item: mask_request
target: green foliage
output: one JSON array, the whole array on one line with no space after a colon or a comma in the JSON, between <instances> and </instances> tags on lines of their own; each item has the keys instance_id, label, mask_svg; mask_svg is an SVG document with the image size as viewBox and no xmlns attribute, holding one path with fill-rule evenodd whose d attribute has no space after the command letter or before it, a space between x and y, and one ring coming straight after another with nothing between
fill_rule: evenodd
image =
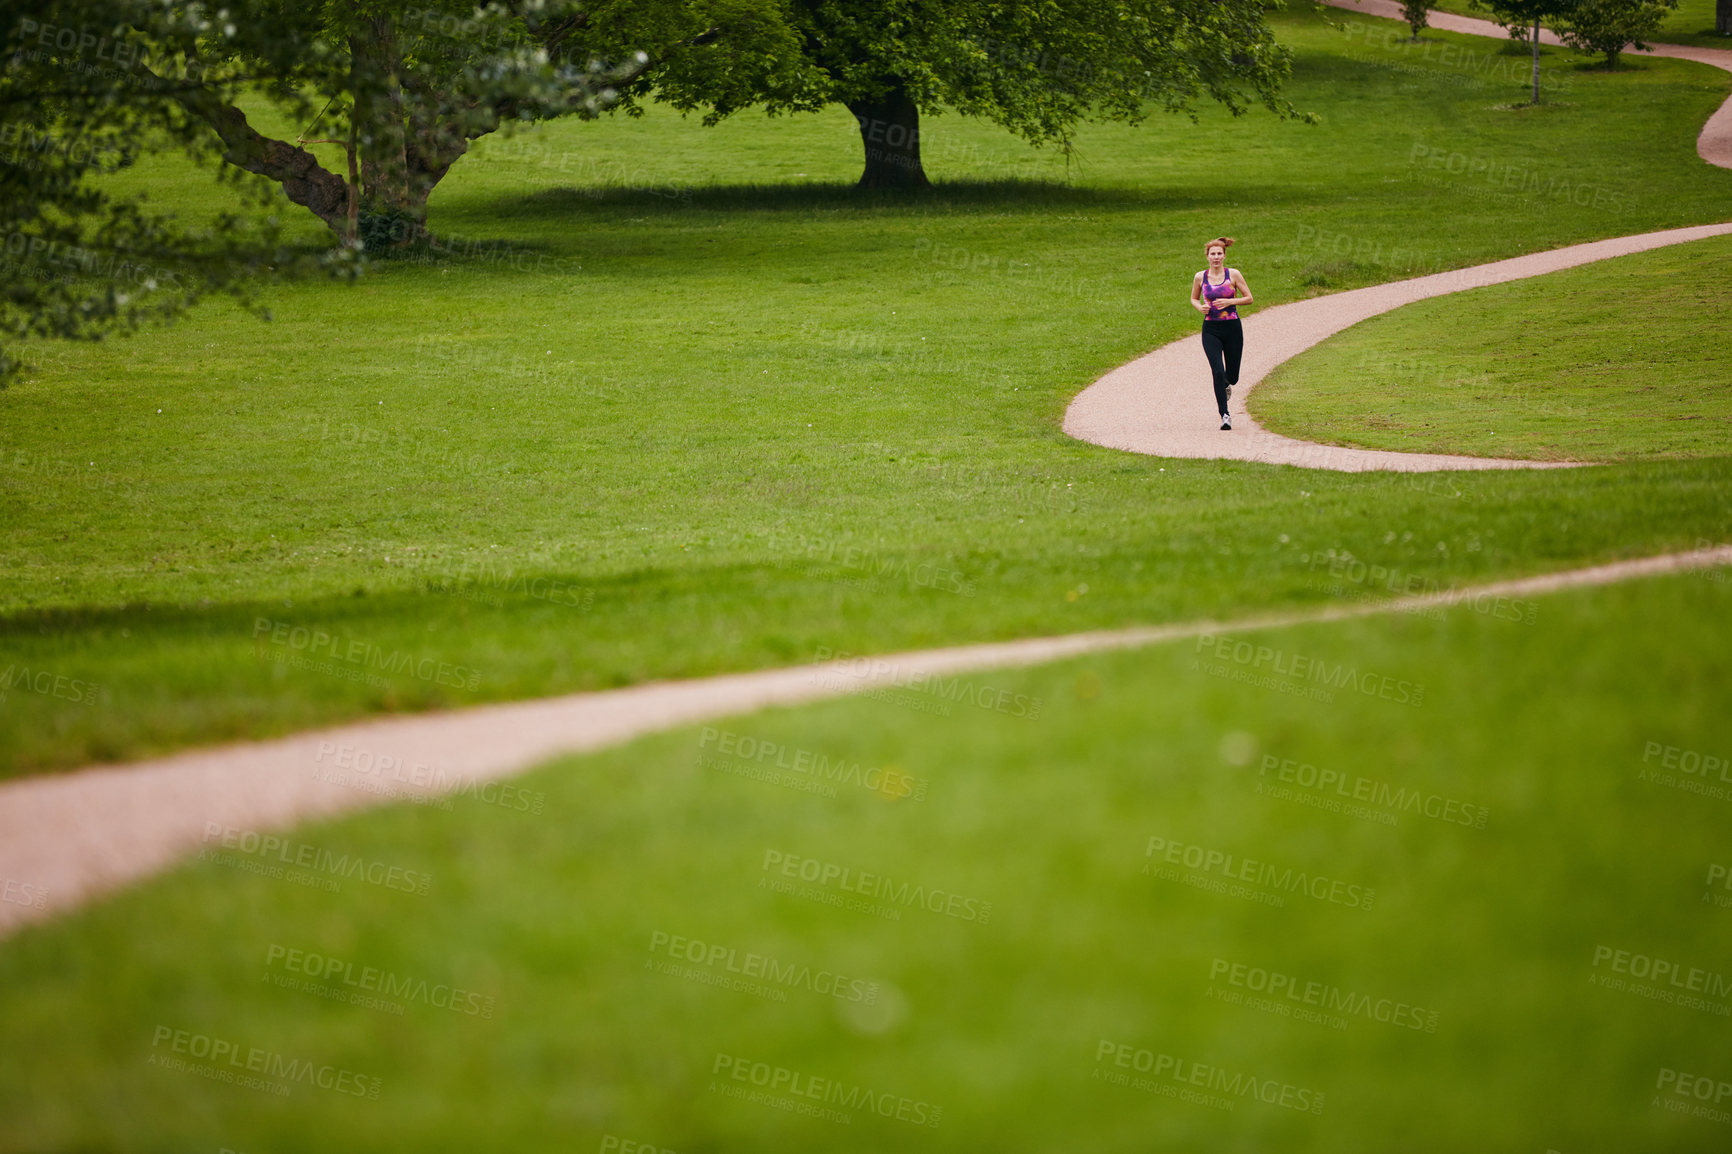
<instances>
[{"instance_id":1,"label":"green foliage","mask_svg":"<svg viewBox=\"0 0 1732 1154\"><path fill-rule=\"evenodd\" d=\"M1429 13L1435 5L1433 0L1403 0L1402 5L1403 15L1410 27L1413 39L1417 40L1420 34L1427 26Z\"/></svg>"},{"instance_id":2,"label":"green foliage","mask_svg":"<svg viewBox=\"0 0 1732 1154\"><path fill-rule=\"evenodd\" d=\"M331 0L305 5L264 0L260 21L240 20L241 33L200 43L202 75L230 73L251 77L251 85L303 129L293 142L261 135L231 101L203 86L181 96L181 102L222 140L224 161L277 182L288 196L344 235L352 207L423 220L427 196L474 140L510 120L528 120L574 112L592 116L615 98L612 83L640 73L648 58L639 50L610 62L561 63L554 58L562 37L558 20L571 15L568 7L550 7L539 0L513 7L471 7L453 0L372 3L367 0ZM355 177L326 170L302 145L310 137L342 144Z\"/></svg>"},{"instance_id":3,"label":"green foliage","mask_svg":"<svg viewBox=\"0 0 1732 1154\"><path fill-rule=\"evenodd\" d=\"M1621 52L1629 45L1644 51L1648 46L1643 40L1652 39L1679 4L1679 0L1582 0L1559 30L1562 39L1576 49L1603 55L1606 68L1614 67Z\"/></svg>"},{"instance_id":4,"label":"green foliage","mask_svg":"<svg viewBox=\"0 0 1732 1154\"><path fill-rule=\"evenodd\" d=\"M1724 35L1715 32L1717 0L1679 0L1678 6L1667 14L1665 21L1654 37L1657 41L1676 44L1726 48L1731 31ZM1439 11L1448 11L1466 15L1483 15L1484 9L1481 0L1436 0L1434 8ZM1732 17L1732 0L1718 0L1725 12Z\"/></svg>"},{"instance_id":5,"label":"green foliage","mask_svg":"<svg viewBox=\"0 0 1732 1154\"><path fill-rule=\"evenodd\" d=\"M362 209L358 216L358 238L365 252L387 253L406 243L412 243L419 231L419 224L411 213L404 209L388 205L380 209Z\"/></svg>"},{"instance_id":6,"label":"green foliage","mask_svg":"<svg viewBox=\"0 0 1732 1154\"><path fill-rule=\"evenodd\" d=\"M5 240L0 292L0 384L19 369L19 341L31 337L91 339L175 315L205 294L224 291L249 302L261 278L344 269L343 255L310 253L285 247L260 186L225 174L239 196L228 210L183 216L157 210L142 191L123 195L98 177L131 168L145 151L173 151L205 163L215 158L206 132L188 118L181 98L195 87L218 99L233 99L241 78L204 69L202 49L240 39L240 28L226 15L211 16L197 5L163 5L141 0L16 0L0 33L0 120L10 144L11 161L0 166L0 234ZM297 44L285 37L279 45L291 53Z\"/></svg>"},{"instance_id":7,"label":"green foliage","mask_svg":"<svg viewBox=\"0 0 1732 1154\"><path fill-rule=\"evenodd\" d=\"M290 285L272 293L272 326L219 304L172 328L96 345L44 345L37 370L5 399L0 518L9 543L0 572L0 663L60 670L104 687L101 709L16 691L0 710L0 775L267 733L346 718L791 663L824 646L873 651L1251 611L1301 603L1316 593L1258 560L1279 534L1367 553L1386 527L1424 522L1455 542L1479 534L1487 547L1437 563L1437 579L1470 581L1732 538L1726 459L1634 463L1609 468L1404 479L1138 457L1071 441L1058 431L1065 402L1102 372L1196 329L1184 299L1204 238L1227 231L1262 304L1449 269L1586 240L1720 219L1732 177L1695 157L1695 134L1726 92L1726 74L1681 60L1653 60L1639 74L1580 73L1566 50L1542 61L1570 98L1534 119L1488 107L1520 96L1521 78L1479 71L1487 41L1439 31L1388 49L1303 11L1275 18L1297 58L1292 97L1324 118L1304 132L1262 113L1080 127L1081 173L977 119L947 116L931 125L928 156L945 179L919 201L858 196L852 124L840 109L786 120L736 116L711 129L659 106L641 118L561 119L482 139L434 198L432 222L450 245L379 264L356 286ZM250 638L261 614L484 670L476 692L399 678L387 689L260 661ZM1469 177L1414 162L1416 139L1440 155L1587 181L1620 195L1614 208L1539 188L1485 198ZM206 176L149 156L113 177L183 211L209 200ZM969 598L842 564L851 546L878 562L938 565L976 584ZM588 607L551 604L520 586L543 577L595 591ZM1414 68L1429 47L1461 66Z\"/></svg>"},{"instance_id":8,"label":"green foliage","mask_svg":"<svg viewBox=\"0 0 1732 1154\"><path fill-rule=\"evenodd\" d=\"M1554 22L1567 17L1584 0L1486 0L1497 22L1505 27L1512 40L1528 39L1533 65L1530 103L1537 106L1541 100L1539 65L1539 32L1543 23ZM1477 6L1482 0L1471 0Z\"/></svg>"},{"instance_id":9,"label":"green foliage","mask_svg":"<svg viewBox=\"0 0 1732 1154\"><path fill-rule=\"evenodd\" d=\"M1253 103L1294 115L1277 93L1289 70L1290 52L1276 43L1266 20L1270 0L1063 0L990 3L985 0L790 0L787 19L801 42L805 69L790 71L747 98L740 94L717 100L708 74L675 67L661 69L654 80L661 96L681 109L709 108L714 119L756 102L773 112L808 111L827 103L849 104L882 96L894 81L903 84L923 112L946 108L991 120L1032 141L1059 141L1078 120L1090 114L1133 121L1146 114L1148 104L1184 112L1203 99L1219 102L1236 113Z\"/></svg>"},{"instance_id":10,"label":"green foliage","mask_svg":"<svg viewBox=\"0 0 1732 1154\"><path fill-rule=\"evenodd\" d=\"M334 0L320 5L262 2L211 12L198 3L139 0L20 0L0 35L0 119L26 143L30 162L0 166L0 227L7 239L8 275L0 284L0 380L18 370L15 341L27 337L95 338L173 316L213 290L250 300L261 278L357 269L351 248L288 248L280 241L275 185L341 232L357 195L386 215L417 214L432 186L473 136L497 125L501 116L598 107L608 95L597 72L554 66L525 40L524 20L490 9L471 18L483 36L452 51L434 51L418 33L399 42L392 22L409 7ZM153 210L144 191L120 196L100 173L130 167L145 152L177 152L209 165L241 194L230 209L185 218ZM358 154L360 186L324 168L301 144L260 135L238 106L243 93L265 96L288 121L340 134Z\"/></svg>"},{"instance_id":11,"label":"green foliage","mask_svg":"<svg viewBox=\"0 0 1732 1154\"><path fill-rule=\"evenodd\" d=\"M1469 8L1489 11L1495 21L1504 27L1512 40L1531 41L1536 21L1543 25L1562 20L1583 0L1469 0Z\"/></svg>"}]
</instances>

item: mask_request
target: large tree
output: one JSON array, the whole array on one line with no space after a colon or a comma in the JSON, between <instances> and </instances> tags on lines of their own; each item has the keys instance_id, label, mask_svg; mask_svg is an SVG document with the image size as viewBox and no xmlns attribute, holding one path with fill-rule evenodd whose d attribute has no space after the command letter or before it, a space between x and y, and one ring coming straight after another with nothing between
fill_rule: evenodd
<instances>
[{"instance_id":1,"label":"large tree","mask_svg":"<svg viewBox=\"0 0 1732 1154\"><path fill-rule=\"evenodd\" d=\"M1291 66L1289 50L1277 45L1264 16L1279 0L786 0L789 23L799 32L802 66L778 72L756 100L722 100L675 68L653 77L660 96L683 108L709 108L712 118L760 101L772 112L807 110L839 102L857 121L865 157L860 186L871 188L919 188L927 184L920 153L921 114L947 109L992 120L1034 143L1063 141L1080 118L1098 117L1137 121L1152 107L1191 112L1198 99L1216 100L1238 115L1255 101L1283 114L1297 115L1277 94Z\"/></svg>"},{"instance_id":2,"label":"large tree","mask_svg":"<svg viewBox=\"0 0 1732 1154\"><path fill-rule=\"evenodd\" d=\"M91 339L178 312L206 293L226 290L250 302L263 279L324 269L353 274L366 239L381 245L420 233L428 194L475 137L509 121L571 111L592 115L607 104L612 80L633 80L651 61L625 44L641 41L675 56L725 42L730 28L690 0L634 0L623 6L640 24L543 0L478 8L458 0L234 0L214 12L194 0L12 0L0 36L0 226L6 239L0 295L0 382L17 370L16 342L42 335ZM143 151L179 152L207 165L244 195L228 209L193 218L156 209L143 194L122 194L104 172L128 165ZM279 194L310 211L351 244L310 248L282 244L276 215ZM567 38L611 18L613 57L561 53ZM307 145L336 143L346 160L332 172ZM300 127L299 134L261 131L265 119Z\"/></svg>"},{"instance_id":3,"label":"large tree","mask_svg":"<svg viewBox=\"0 0 1732 1154\"><path fill-rule=\"evenodd\" d=\"M233 36L235 17L143 0L12 0L0 32L0 148L0 232L6 237L0 275L0 384L18 372L20 341L44 335L87 340L174 314L209 292L226 290L248 301L261 278L328 267L351 268L344 251L311 254L283 246L266 214L229 210L190 220L156 208L141 195L120 194L104 175L131 165L144 149L181 151L207 157L206 132L186 118L179 97L206 82L196 76L196 44ZM211 79L210 90L234 95L240 81Z\"/></svg>"},{"instance_id":4,"label":"large tree","mask_svg":"<svg viewBox=\"0 0 1732 1154\"><path fill-rule=\"evenodd\" d=\"M427 196L475 138L510 122L571 112L593 116L614 98L614 84L636 91L655 68L669 68L727 101L766 90L798 91L799 43L774 0L617 0L581 7L577 0L503 0L480 7L466 0L232 0L216 11L193 0L11 0L0 30L0 315L0 383L17 370L16 342L29 336L92 338L176 313L206 293L227 290L248 301L262 279L323 269L353 273L360 250L415 238L423 232ZM179 152L206 163L244 195L236 210L192 220L154 209L142 194L121 195L103 173L130 164L142 150ZM308 210L350 244L311 249L281 244L275 214L279 195ZM344 160L329 170L308 145L335 144Z\"/></svg>"},{"instance_id":5,"label":"large tree","mask_svg":"<svg viewBox=\"0 0 1732 1154\"><path fill-rule=\"evenodd\" d=\"M182 120L201 125L227 165L264 178L339 234L375 248L422 236L429 194L476 139L508 124L567 114L592 117L623 96L628 105L658 71L671 71L725 104L765 90L800 91L798 41L775 0L498 0L478 6L471 0L241 0L223 17L176 36L165 35L164 19L199 13L197 0L135 0L132 33L144 47L132 70L142 88L179 106ZM308 144L336 145L345 157L333 170L321 163ZM294 138L258 128L266 118L300 127Z\"/></svg>"},{"instance_id":6,"label":"large tree","mask_svg":"<svg viewBox=\"0 0 1732 1154\"><path fill-rule=\"evenodd\" d=\"M216 77L269 75L270 84L253 88L303 131L294 141L261 133L238 104L214 85L194 86L178 95L183 106L220 138L227 163L265 177L339 233L358 231L376 246L422 234L428 196L475 139L510 123L570 113L592 117L654 69L676 64L725 92L729 84L768 84L762 63L787 54L792 38L774 17L773 0L626 0L590 6L571 0L503 0L477 7L469 0L255 0L270 20L199 44L200 66ZM331 172L303 145L315 142L343 147L346 171ZM285 34L304 47L290 70L270 69Z\"/></svg>"}]
</instances>

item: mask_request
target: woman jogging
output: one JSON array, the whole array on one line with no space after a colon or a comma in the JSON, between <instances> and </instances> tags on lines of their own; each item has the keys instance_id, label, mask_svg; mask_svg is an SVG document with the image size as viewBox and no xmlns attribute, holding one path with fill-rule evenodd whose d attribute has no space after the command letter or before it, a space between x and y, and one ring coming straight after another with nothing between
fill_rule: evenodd
<instances>
[{"instance_id":1,"label":"woman jogging","mask_svg":"<svg viewBox=\"0 0 1732 1154\"><path fill-rule=\"evenodd\" d=\"M1225 250L1235 242L1231 237L1217 237L1206 244L1207 269L1195 275L1191 292L1191 305L1204 315L1202 342L1212 371L1214 391L1220 415L1222 431L1231 429L1228 405L1231 388L1238 380L1243 349L1243 333L1237 310L1237 305L1253 303L1252 294L1239 271L1225 266Z\"/></svg>"}]
</instances>

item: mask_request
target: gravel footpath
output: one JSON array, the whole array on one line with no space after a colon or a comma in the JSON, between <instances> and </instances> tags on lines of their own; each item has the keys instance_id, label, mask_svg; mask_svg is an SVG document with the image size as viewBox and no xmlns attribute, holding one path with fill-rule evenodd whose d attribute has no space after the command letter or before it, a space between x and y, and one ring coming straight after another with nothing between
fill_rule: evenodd
<instances>
[{"instance_id":1,"label":"gravel footpath","mask_svg":"<svg viewBox=\"0 0 1732 1154\"><path fill-rule=\"evenodd\" d=\"M919 651L427 714L384 718L268 741L193 751L158 759L0 783L0 871L10 896L0 904L0 936L158 872L203 849L221 852L226 840L264 836L300 821L389 802L439 802L443 792L475 797L461 804L520 804L486 786L563 754L593 751L681 725L863 692L893 693L902 704L994 709L1003 704L991 677L932 680L1200 636L1463 604L1475 609L1496 597L1514 598L1732 563L1732 546L1646 558L1383 602L1357 602L1227 622L1205 621Z\"/></svg>"},{"instance_id":2,"label":"gravel footpath","mask_svg":"<svg viewBox=\"0 0 1732 1154\"><path fill-rule=\"evenodd\" d=\"M562 754L593 751L685 724L861 692L895 692L912 704L952 700L959 686L931 680L1185 638L1579 588L1732 562L1732 546L1622 562L1430 595L1217 623L1209 621L947 648L420 715L385 718L268 741L201 750L147 761L0 783L0 936L123 887L231 838L266 835L298 822L390 802L440 803L452 792L484 804L517 805L490 785ZM1351 471L1547 467L1534 462L1358 450L1309 444L1259 430L1243 412L1244 395L1276 365L1357 321L1426 297L1532 276L1614 256L1732 232L1727 223L1617 238L1271 308L1246 318L1247 354L1233 405L1235 432L1217 431L1206 364L1192 336L1112 372L1077 397L1066 414L1066 433L1102 445L1162 456L1254 460ZM1731 99L1707 123L1697 147L1708 162L1732 168ZM1732 52L1656 44L1655 53L1707 62L1732 71ZM1433 12L1432 23L1442 29L1503 36L1491 23ZM989 682L966 679L961 702L992 709L996 693ZM1399 17L1399 7L1388 0L1327 1L1374 15Z\"/></svg>"},{"instance_id":3,"label":"gravel footpath","mask_svg":"<svg viewBox=\"0 0 1732 1154\"><path fill-rule=\"evenodd\" d=\"M1322 445L1286 437L1261 428L1245 409L1252 389L1281 363L1358 322L1423 299L1550 273L1597 261L1732 232L1732 222L1667 230L1569 246L1472 267L1279 305L1244 316L1245 349L1240 378L1229 403L1233 431L1220 431L1208 366L1196 334L1177 340L1107 374L1082 392L1068 406L1062 427L1067 435L1096 445L1162 457L1240 460L1352 472L1373 470L1406 471L1571 467L1569 463L1361 449ZM1732 101L1730 97L1710 118L1698 139L1698 152L1709 164L1732 169ZM1656 44L1652 54L1694 60L1732 71L1732 51ZM1443 30L1507 38L1498 24L1433 11L1430 24ZM1324 0L1338 7L1399 21L1402 10L1391 0ZM1542 42L1558 43L1556 36L1543 31Z\"/></svg>"}]
</instances>

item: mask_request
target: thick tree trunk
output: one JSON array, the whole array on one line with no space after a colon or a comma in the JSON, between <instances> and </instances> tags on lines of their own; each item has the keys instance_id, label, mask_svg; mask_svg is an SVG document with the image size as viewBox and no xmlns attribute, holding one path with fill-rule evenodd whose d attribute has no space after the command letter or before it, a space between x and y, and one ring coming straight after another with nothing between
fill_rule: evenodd
<instances>
[{"instance_id":1,"label":"thick tree trunk","mask_svg":"<svg viewBox=\"0 0 1732 1154\"><path fill-rule=\"evenodd\" d=\"M388 16L366 19L350 41L355 118L359 139L361 208L364 213L421 221L424 217L425 195L413 197L409 187L404 100L397 76L399 60L394 31Z\"/></svg>"},{"instance_id":2,"label":"thick tree trunk","mask_svg":"<svg viewBox=\"0 0 1732 1154\"><path fill-rule=\"evenodd\" d=\"M1717 0L1716 11L1716 32L1722 35L1732 36L1732 0Z\"/></svg>"},{"instance_id":3,"label":"thick tree trunk","mask_svg":"<svg viewBox=\"0 0 1732 1154\"><path fill-rule=\"evenodd\" d=\"M407 115L407 129L405 137L405 155L409 197L424 204L436 185L448 172L453 163L467 153L469 147L460 110L450 106L440 93L406 82L403 93Z\"/></svg>"},{"instance_id":4,"label":"thick tree trunk","mask_svg":"<svg viewBox=\"0 0 1732 1154\"><path fill-rule=\"evenodd\" d=\"M884 95L877 100L850 102L847 106L858 122L864 149L865 165L857 187L877 189L922 189L930 186L921 163L919 140L919 113L902 80L892 77Z\"/></svg>"},{"instance_id":5,"label":"thick tree trunk","mask_svg":"<svg viewBox=\"0 0 1732 1154\"><path fill-rule=\"evenodd\" d=\"M141 66L143 76L212 128L224 145L224 161L279 183L289 200L310 210L337 235L350 241L364 231L375 249L413 243L426 238L426 203L435 186L469 149L460 107L453 106L442 92L400 83L396 70L400 63L389 24L376 24L350 43L358 59L350 78L357 111L345 136L348 155L348 178L323 168L314 154L301 146L264 136L251 127L245 114L206 88L168 82ZM357 219L369 218L364 228Z\"/></svg>"},{"instance_id":6,"label":"thick tree trunk","mask_svg":"<svg viewBox=\"0 0 1732 1154\"><path fill-rule=\"evenodd\" d=\"M344 242L352 247L358 244L359 194L358 153L358 137L356 125L351 117L346 152L348 174L347 185L347 209Z\"/></svg>"}]
</instances>

